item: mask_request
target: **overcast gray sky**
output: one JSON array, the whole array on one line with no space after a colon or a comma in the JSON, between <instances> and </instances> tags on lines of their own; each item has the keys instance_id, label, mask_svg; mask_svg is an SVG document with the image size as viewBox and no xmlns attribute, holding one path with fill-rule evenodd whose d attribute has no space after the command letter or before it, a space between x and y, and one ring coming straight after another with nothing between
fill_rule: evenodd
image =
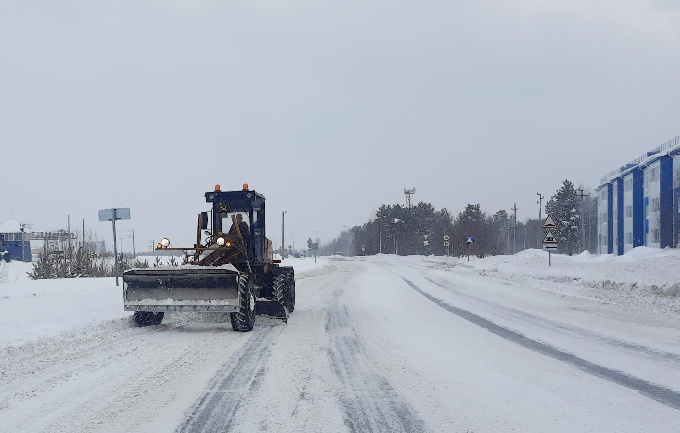
<instances>
[{"instance_id":1,"label":"overcast gray sky","mask_svg":"<svg viewBox=\"0 0 680 433\"><path fill-rule=\"evenodd\" d=\"M0 139L3 181L0 190L0 224L11 217L42 231L65 227L68 214L74 223L96 227L100 237L110 237L110 224L96 222L98 209L130 206L133 220L120 224L120 229L135 227L138 250L165 235L177 246L193 243L196 213L207 208L202 195L220 182L223 190L240 188L244 181L268 198L268 237L280 240L280 212L287 209L286 228L298 247L317 230L323 243L341 232L342 227L365 223L381 203L404 203L403 188L417 187L415 198L458 213L469 203L480 203L485 211L509 210L516 201L521 220L537 214L536 192L551 196L565 177L594 189L605 174L680 133L680 2L667 0L486 0L208 1L0 1Z\"/></svg>"}]
</instances>

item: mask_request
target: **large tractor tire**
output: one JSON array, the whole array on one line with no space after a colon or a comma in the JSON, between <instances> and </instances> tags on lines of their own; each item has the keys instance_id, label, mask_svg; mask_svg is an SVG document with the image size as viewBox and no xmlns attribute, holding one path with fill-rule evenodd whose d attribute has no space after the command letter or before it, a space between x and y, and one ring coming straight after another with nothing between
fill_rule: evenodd
<instances>
[{"instance_id":1,"label":"large tractor tire","mask_svg":"<svg viewBox=\"0 0 680 433\"><path fill-rule=\"evenodd\" d=\"M285 305L284 300L285 300L285 296L286 278L285 274L279 274L273 278L272 291L272 298L271 296L272 301L278 302L282 305Z\"/></svg>"},{"instance_id":2,"label":"large tractor tire","mask_svg":"<svg viewBox=\"0 0 680 433\"><path fill-rule=\"evenodd\" d=\"M295 286L294 271L292 270L286 274L286 282L284 292L284 304L288 310L289 314L293 312L295 307Z\"/></svg>"},{"instance_id":3,"label":"large tractor tire","mask_svg":"<svg viewBox=\"0 0 680 433\"><path fill-rule=\"evenodd\" d=\"M162 321L164 317L164 312L156 312L158 313L150 312L136 311L133 317L136 323L140 326L159 325Z\"/></svg>"},{"instance_id":4,"label":"large tractor tire","mask_svg":"<svg viewBox=\"0 0 680 433\"><path fill-rule=\"evenodd\" d=\"M239 291L240 307L238 312L230 313L230 316L233 330L239 332L248 332L253 329L255 318L255 300L252 294L252 290L253 284L252 280L248 274L241 274L239 277L238 287Z\"/></svg>"}]
</instances>

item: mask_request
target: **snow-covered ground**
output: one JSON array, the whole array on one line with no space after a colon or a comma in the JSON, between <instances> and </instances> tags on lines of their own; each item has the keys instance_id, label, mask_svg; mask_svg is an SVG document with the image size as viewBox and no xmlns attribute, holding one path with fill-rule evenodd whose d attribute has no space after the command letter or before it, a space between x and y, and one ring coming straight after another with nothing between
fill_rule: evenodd
<instances>
[{"instance_id":1,"label":"snow-covered ground","mask_svg":"<svg viewBox=\"0 0 680 433\"><path fill-rule=\"evenodd\" d=\"M363 258L289 259L296 271L297 305L287 324L260 315L251 333L234 333L225 314L169 314L160 326L136 328L122 309L121 291L111 279L31 281L18 275L0 286L0 430L69 432L214 431L263 432L546 432L665 432L680 431L680 321L677 309L678 252L638 249L623 257L553 256L553 266L548 267L546 253L535 251L482 259L380 256Z\"/></svg>"}]
</instances>

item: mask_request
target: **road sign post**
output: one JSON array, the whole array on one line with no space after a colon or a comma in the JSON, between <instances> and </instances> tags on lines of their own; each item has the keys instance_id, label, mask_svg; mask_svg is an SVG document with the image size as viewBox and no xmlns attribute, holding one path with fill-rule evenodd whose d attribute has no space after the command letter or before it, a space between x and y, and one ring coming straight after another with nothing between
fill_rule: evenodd
<instances>
[{"instance_id":1,"label":"road sign post","mask_svg":"<svg viewBox=\"0 0 680 433\"><path fill-rule=\"evenodd\" d=\"M466 237L466 239L465 240L468 248L467 257L469 263L470 253L470 247L474 242L474 238L472 237Z\"/></svg>"},{"instance_id":2,"label":"road sign post","mask_svg":"<svg viewBox=\"0 0 680 433\"><path fill-rule=\"evenodd\" d=\"M117 256L116 231L115 221L117 220L130 219L130 208L113 208L107 209L99 210L98 214L99 218L99 221L112 221L113 234L114 252L114 271L116 282L116 286L119 286L119 270Z\"/></svg>"}]
</instances>

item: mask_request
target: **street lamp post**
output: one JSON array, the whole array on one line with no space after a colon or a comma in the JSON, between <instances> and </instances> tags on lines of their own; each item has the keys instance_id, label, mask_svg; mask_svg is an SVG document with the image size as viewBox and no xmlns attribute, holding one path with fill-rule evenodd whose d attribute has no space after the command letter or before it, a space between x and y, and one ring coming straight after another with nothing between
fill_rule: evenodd
<instances>
[{"instance_id":1,"label":"street lamp post","mask_svg":"<svg viewBox=\"0 0 680 433\"><path fill-rule=\"evenodd\" d=\"M398 218L394 218L392 226L392 230L394 243L394 254L398 256L398 248L396 232L397 232L397 224L404 222Z\"/></svg>"},{"instance_id":2,"label":"street lamp post","mask_svg":"<svg viewBox=\"0 0 680 433\"><path fill-rule=\"evenodd\" d=\"M315 241L314 243L318 244L319 240L318 230L313 230L313 231L316 235ZM316 260L318 247L316 248L314 248L314 254L315 262L316 264Z\"/></svg>"},{"instance_id":3,"label":"street lamp post","mask_svg":"<svg viewBox=\"0 0 680 433\"><path fill-rule=\"evenodd\" d=\"M345 225L341 226L344 227L347 231L347 255L349 258L350 254L350 237L351 233L349 227Z\"/></svg>"},{"instance_id":4,"label":"street lamp post","mask_svg":"<svg viewBox=\"0 0 680 433\"><path fill-rule=\"evenodd\" d=\"M285 213L287 213L288 212L284 210L283 212L282 210L282 232L281 251L281 256L282 260L284 258L285 242Z\"/></svg>"},{"instance_id":5,"label":"street lamp post","mask_svg":"<svg viewBox=\"0 0 680 433\"><path fill-rule=\"evenodd\" d=\"M132 232L131 236L133 244L133 259L136 258L135 240L134 229L135 228L129 228L128 230Z\"/></svg>"},{"instance_id":6,"label":"street lamp post","mask_svg":"<svg viewBox=\"0 0 680 433\"><path fill-rule=\"evenodd\" d=\"M537 202L539 205L538 226L538 232L537 245L539 249L541 246L541 236L542 214L542 201L544 198L543 194L537 193L538 197L539 195L539 199Z\"/></svg>"}]
</instances>

